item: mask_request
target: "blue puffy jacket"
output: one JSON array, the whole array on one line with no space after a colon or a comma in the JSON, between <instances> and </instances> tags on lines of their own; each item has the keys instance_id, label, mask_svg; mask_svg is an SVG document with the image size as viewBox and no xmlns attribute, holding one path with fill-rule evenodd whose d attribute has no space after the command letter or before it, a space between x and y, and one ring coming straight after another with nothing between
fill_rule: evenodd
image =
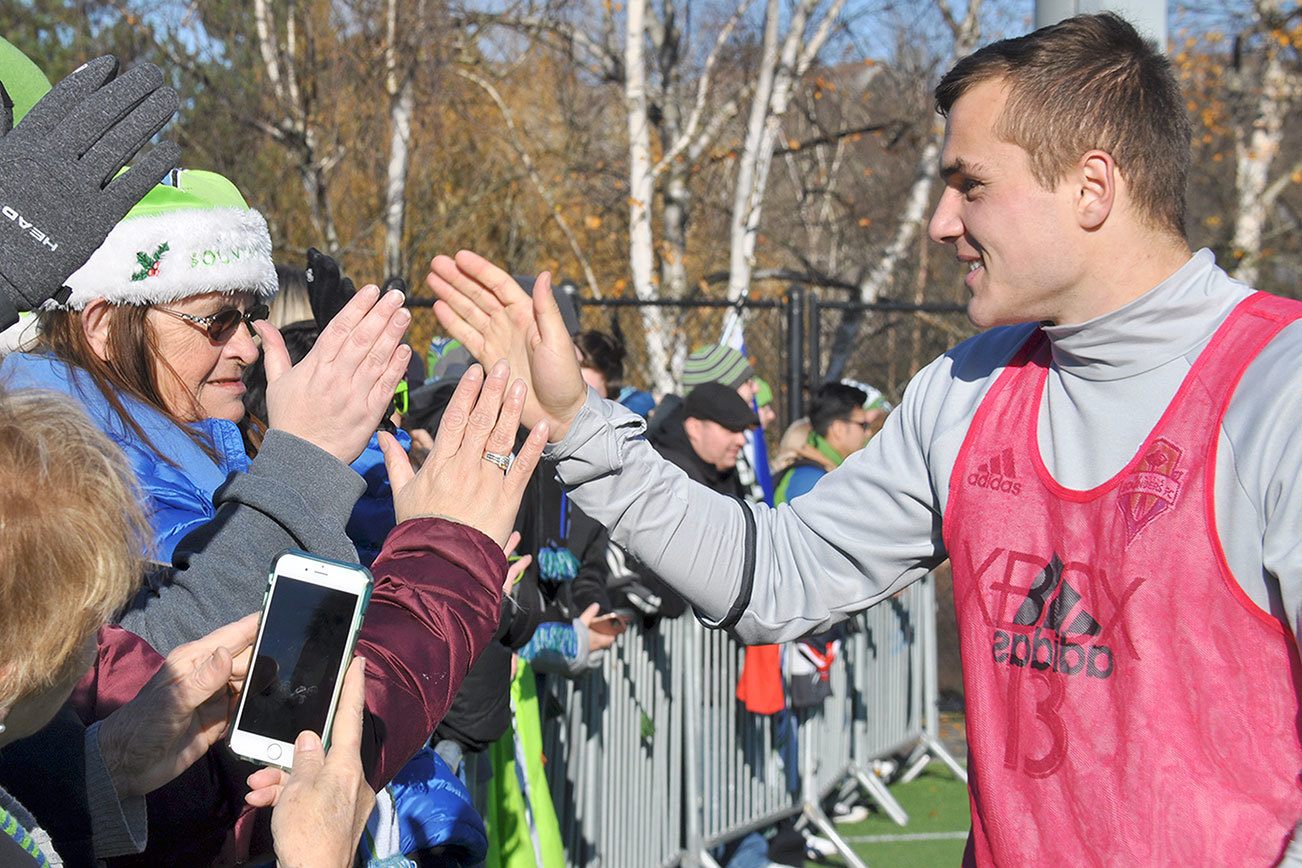
<instances>
[{"instance_id":1,"label":"blue puffy jacket","mask_svg":"<svg viewBox=\"0 0 1302 868\"><path fill-rule=\"evenodd\" d=\"M15 353L0 360L0 382L12 389L33 388L47 389L69 395L86 410L93 422L123 449L147 498L156 547L150 558L169 563L179 540L214 517L213 494L231 473L248 471L249 461L238 425L225 419L206 419L190 426L213 445L216 461L174 422L148 405L128 395L118 396L126 411L146 433L158 452L150 448L116 413L87 373L47 354ZM395 526L392 497L377 438L373 435L363 454L351 465L367 481L367 490L355 507L346 529L366 565L373 561L389 531ZM405 449L410 447L410 436L400 430L396 436Z\"/></svg>"},{"instance_id":2,"label":"blue puffy jacket","mask_svg":"<svg viewBox=\"0 0 1302 868\"><path fill-rule=\"evenodd\" d=\"M46 354L13 353L0 360L0 382L10 389L29 388L47 389L69 395L84 408L94 423L122 448L148 498L156 549L149 556L163 562L170 562L174 548L183 537L215 516L212 495L231 473L245 471L250 466L238 425L223 419L208 419L191 426L211 443L217 457L216 462L176 424L153 408L128 395L118 396L127 413L143 429L158 452L152 449L119 417L87 373Z\"/></svg>"}]
</instances>

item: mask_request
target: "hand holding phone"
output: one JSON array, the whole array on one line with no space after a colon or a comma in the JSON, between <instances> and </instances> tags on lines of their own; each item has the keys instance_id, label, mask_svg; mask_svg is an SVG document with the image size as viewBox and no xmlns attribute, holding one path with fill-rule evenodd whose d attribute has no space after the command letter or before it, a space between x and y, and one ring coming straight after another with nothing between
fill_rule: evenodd
<instances>
[{"instance_id":1,"label":"hand holding phone","mask_svg":"<svg viewBox=\"0 0 1302 868\"><path fill-rule=\"evenodd\" d=\"M275 852L280 865L340 865L349 863L374 803L374 794L366 780L360 757L365 701L365 660L355 657L346 672L338 710L331 732L332 750L323 757L321 741L310 730L300 734L295 743L294 771L288 773L277 768L263 768L249 777L246 803L256 807L275 807L271 818Z\"/></svg>"},{"instance_id":2,"label":"hand holding phone","mask_svg":"<svg viewBox=\"0 0 1302 868\"><path fill-rule=\"evenodd\" d=\"M295 739L306 729L323 738L327 747L344 674L350 662L372 586L371 574L363 567L320 559L301 552L287 552L274 561L250 667L229 739L234 753L255 763L292 769Z\"/></svg>"}]
</instances>

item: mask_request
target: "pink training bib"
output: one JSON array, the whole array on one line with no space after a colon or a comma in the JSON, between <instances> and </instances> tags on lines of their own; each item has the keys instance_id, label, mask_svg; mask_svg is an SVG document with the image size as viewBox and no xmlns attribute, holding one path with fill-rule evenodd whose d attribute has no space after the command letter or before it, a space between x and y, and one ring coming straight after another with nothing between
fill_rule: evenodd
<instances>
[{"instance_id":1,"label":"pink training bib","mask_svg":"<svg viewBox=\"0 0 1302 868\"><path fill-rule=\"evenodd\" d=\"M1215 527L1213 481L1221 419L1246 367L1279 330L1302 315L1302 304L1258 293L1241 303L1216 333L1134 459L1112 479L1089 491L1069 490L1054 481L1040 459L1036 428L1050 360L1048 340L1037 330L983 400L956 461L942 530L952 562L966 696L972 826L965 862L986 865L1266 865L1278 860L1302 811L1297 648L1290 630L1246 597L1229 571Z\"/></svg>"}]
</instances>

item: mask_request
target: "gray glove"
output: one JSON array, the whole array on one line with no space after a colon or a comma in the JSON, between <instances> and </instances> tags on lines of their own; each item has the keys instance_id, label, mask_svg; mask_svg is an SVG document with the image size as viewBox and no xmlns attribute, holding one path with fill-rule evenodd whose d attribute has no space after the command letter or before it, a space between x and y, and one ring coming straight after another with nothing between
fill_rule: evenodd
<instances>
[{"instance_id":1,"label":"gray glove","mask_svg":"<svg viewBox=\"0 0 1302 868\"><path fill-rule=\"evenodd\" d=\"M12 124L12 102L5 92L0 110L0 330L17 321L19 311L32 310L59 293L66 279L82 266L127 212L176 165L181 149L173 142L160 143L128 171L115 178L120 169L174 116L179 103L174 89L163 86L162 72L152 64L141 64L115 79L118 63L111 55L90 61L59 83L31 109L15 129Z\"/></svg>"}]
</instances>

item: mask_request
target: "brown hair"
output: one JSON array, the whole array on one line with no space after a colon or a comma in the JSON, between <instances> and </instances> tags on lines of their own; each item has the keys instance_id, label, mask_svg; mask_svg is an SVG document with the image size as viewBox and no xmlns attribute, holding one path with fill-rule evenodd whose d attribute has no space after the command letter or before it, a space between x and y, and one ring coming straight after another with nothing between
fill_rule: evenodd
<instances>
[{"instance_id":1,"label":"brown hair","mask_svg":"<svg viewBox=\"0 0 1302 868\"><path fill-rule=\"evenodd\" d=\"M173 377L179 377L162 353L147 320L150 307L141 305L117 305L107 325L106 359L101 359L90 345L83 330L80 312L59 310L41 312L39 345L67 364L85 371L116 414L144 444L166 462L176 464L172 458L160 451L124 406L120 394L127 394L149 406L171 421L215 461L217 457L212 444L183 417L167 407L159 385L158 372L160 367ZM245 431L246 446L253 452L260 445L265 426L252 419ZM202 410L191 395L190 419L202 418Z\"/></svg>"},{"instance_id":2,"label":"brown hair","mask_svg":"<svg viewBox=\"0 0 1302 868\"><path fill-rule=\"evenodd\" d=\"M1191 160L1191 127L1181 90L1167 57L1120 16L1106 13L1076 16L1021 37L993 43L960 60L943 78L934 92L938 112L946 116L960 97L975 85L1000 78L1009 86L1008 100L994 129L997 136L1026 150L1033 175L1042 186L1051 189L1086 151L1097 148L1110 154L1129 185L1131 195L1145 222L1184 238L1185 191Z\"/></svg>"},{"instance_id":3,"label":"brown hair","mask_svg":"<svg viewBox=\"0 0 1302 868\"><path fill-rule=\"evenodd\" d=\"M607 388L606 398L617 400L623 387L624 361L627 354L624 344L615 337L597 330L579 332L574 341L582 358L581 366L592 368L601 373L605 379Z\"/></svg>"},{"instance_id":4,"label":"brown hair","mask_svg":"<svg viewBox=\"0 0 1302 868\"><path fill-rule=\"evenodd\" d=\"M0 389L0 634L5 637L0 674L0 703L11 702L39 693L66 678L85 640L126 604L141 582L142 557L153 537L139 504L143 499L124 455L69 397L50 391Z\"/></svg>"}]
</instances>

